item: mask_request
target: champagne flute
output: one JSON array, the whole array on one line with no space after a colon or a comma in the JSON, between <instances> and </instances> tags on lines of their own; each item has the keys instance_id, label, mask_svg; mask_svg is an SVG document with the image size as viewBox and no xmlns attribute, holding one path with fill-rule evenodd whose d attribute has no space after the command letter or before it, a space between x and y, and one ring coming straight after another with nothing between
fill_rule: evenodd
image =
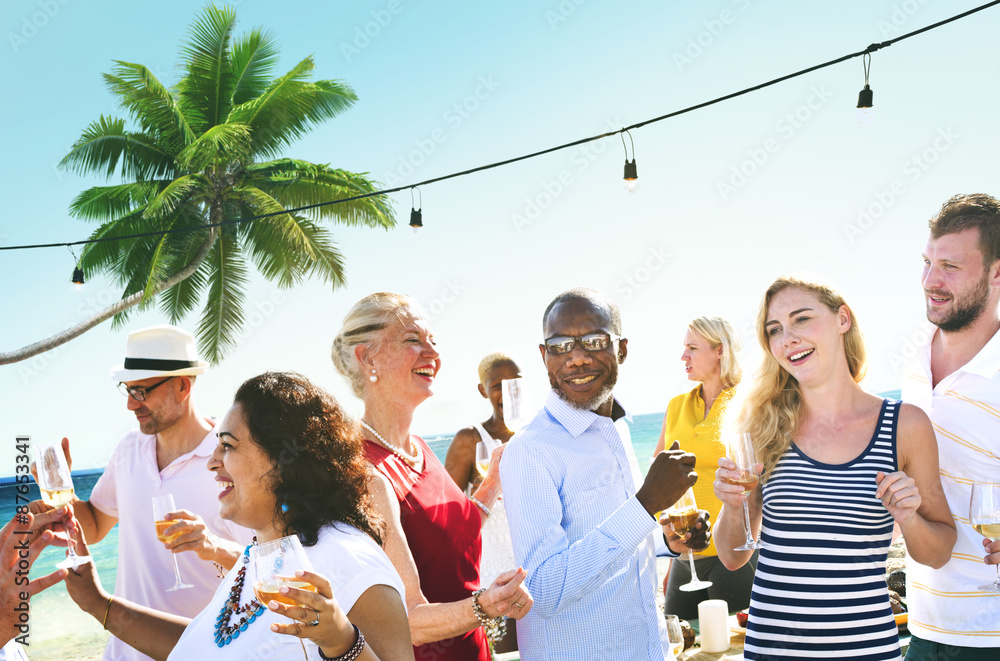
<instances>
[{"instance_id":1,"label":"champagne flute","mask_svg":"<svg viewBox=\"0 0 1000 661\"><path fill-rule=\"evenodd\" d=\"M35 445L37 480L43 502L52 507L57 508L68 504L73 500L75 492L68 463L60 442L54 441ZM55 565L59 568L73 568L92 561L91 556L78 556L74 550L75 542L71 539L67 549L67 557Z\"/></svg>"},{"instance_id":2,"label":"champagne flute","mask_svg":"<svg viewBox=\"0 0 1000 661\"><path fill-rule=\"evenodd\" d=\"M517 432L528 420L527 406L522 377L511 379L505 379L501 381L502 403L505 426L512 431Z\"/></svg>"},{"instance_id":3,"label":"champagne flute","mask_svg":"<svg viewBox=\"0 0 1000 661\"><path fill-rule=\"evenodd\" d=\"M977 532L992 541L1000 540L1000 483L993 483L975 482L972 486L972 492L970 506L970 523ZM997 565L997 579L992 583L978 586L978 590L986 592L1000 593L1000 565Z\"/></svg>"},{"instance_id":4,"label":"champagne flute","mask_svg":"<svg viewBox=\"0 0 1000 661\"><path fill-rule=\"evenodd\" d=\"M735 441L729 444L729 458L737 465L737 469L742 475L736 480L728 480L732 484L742 486L744 498L743 503L744 520L746 533L746 544L733 550L741 551L752 550L763 548L763 544L754 540L751 535L751 526L749 512L748 498L757 486L760 478L760 474L756 467L758 462L750 434L746 433L740 433Z\"/></svg>"},{"instance_id":5,"label":"champagne flute","mask_svg":"<svg viewBox=\"0 0 1000 661\"><path fill-rule=\"evenodd\" d=\"M698 517L698 509L693 491L690 487L684 494L672 507L666 511L675 533L682 539L688 532L693 530ZM696 573L693 553L688 553L692 581L678 588L682 591L688 592L709 588L713 583L709 581L703 581L699 579Z\"/></svg>"},{"instance_id":6,"label":"champagne flute","mask_svg":"<svg viewBox=\"0 0 1000 661\"><path fill-rule=\"evenodd\" d=\"M171 493L152 497L152 504L156 534L157 538L162 542L167 543L179 537L180 533L168 537L163 532L178 521L165 518L167 514L176 510L174 499ZM179 571L176 554L171 551L171 557L174 565L175 583L173 587L167 589L166 591L174 591L194 587L191 585L183 583Z\"/></svg>"},{"instance_id":7,"label":"champagne flute","mask_svg":"<svg viewBox=\"0 0 1000 661\"><path fill-rule=\"evenodd\" d=\"M683 652L685 643L683 633L680 624L679 616L672 614L666 614L665 617L669 643L673 654L676 658Z\"/></svg>"},{"instance_id":8,"label":"champagne flute","mask_svg":"<svg viewBox=\"0 0 1000 661\"><path fill-rule=\"evenodd\" d=\"M477 443L476 450L476 468L482 478L485 478L487 474L491 456L491 452L484 440Z\"/></svg>"}]
</instances>

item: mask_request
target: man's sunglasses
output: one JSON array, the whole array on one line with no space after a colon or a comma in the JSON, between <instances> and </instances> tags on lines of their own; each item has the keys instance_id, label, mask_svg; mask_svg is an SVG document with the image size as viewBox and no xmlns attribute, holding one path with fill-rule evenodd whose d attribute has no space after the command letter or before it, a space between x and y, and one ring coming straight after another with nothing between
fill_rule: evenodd
<instances>
[{"instance_id":1,"label":"man's sunglasses","mask_svg":"<svg viewBox=\"0 0 1000 661\"><path fill-rule=\"evenodd\" d=\"M581 337L567 336L556 336L549 338L544 341L544 345L547 352L552 355L559 355L569 353L574 349L576 342L579 342L584 349L589 352L593 352L606 350L611 344L613 340L617 340L621 337L610 335L606 333L592 333Z\"/></svg>"}]
</instances>

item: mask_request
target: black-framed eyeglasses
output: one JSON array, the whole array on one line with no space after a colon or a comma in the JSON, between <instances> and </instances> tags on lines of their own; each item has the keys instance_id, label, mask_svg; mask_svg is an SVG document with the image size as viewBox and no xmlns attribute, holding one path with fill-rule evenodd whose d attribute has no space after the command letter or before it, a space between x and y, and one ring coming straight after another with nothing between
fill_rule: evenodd
<instances>
[{"instance_id":1,"label":"black-framed eyeglasses","mask_svg":"<svg viewBox=\"0 0 1000 661\"><path fill-rule=\"evenodd\" d=\"M615 336L605 333L591 333L581 337L569 336L556 336L548 338L544 341L544 345L547 352L552 355L559 355L569 353L574 349L576 342L579 342L584 349L589 352L593 352L606 350L614 340L619 340L620 336Z\"/></svg>"},{"instance_id":2,"label":"black-framed eyeglasses","mask_svg":"<svg viewBox=\"0 0 1000 661\"><path fill-rule=\"evenodd\" d=\"M147 394L174 377L167 377L167 378L148 387L138 387L136 386L130 387L121 381L118 385L119 391L124 395L129 396L136 400L141 402L146 400Z\"/></svg>"}]
</instances>

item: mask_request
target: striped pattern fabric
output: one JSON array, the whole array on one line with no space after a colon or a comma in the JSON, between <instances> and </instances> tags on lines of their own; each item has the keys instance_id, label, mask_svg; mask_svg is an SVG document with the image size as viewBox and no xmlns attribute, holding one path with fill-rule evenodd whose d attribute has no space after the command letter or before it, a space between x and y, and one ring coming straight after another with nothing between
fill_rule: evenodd
<instances>
[{"instance_id":1,"label":"striped pattern fabric","mask_svg":"<svg viewBox=\"0 0 1000 661\"><path fill-rule=\"evenodd\" d=\"M876 473L896 471L896 419L900 402L884 399L876 432L864 452L853 461L839 465L822 464L806 456L793 444L781 458L763 489L762 548L752 593L744 658L749 660L847 658L857 660L900 659L898 633L889 603L884 571L894 520L876 496Z\"/></svg>"},{"instance_id":2,"label":"striped pattern fabric","mask_svg":"<svg viewBox=\"0 0 1000 661\"><path fill-rule=\"evenodd\" d=\"M907 558L907 591L910 633L922 639L949 645L978 648L1000 648L1000 594L979 591L977 586L994 581L997 567L984 563L983 537L973 529L969 521L969 507L973 482L1000 482L1000 333L996 334L970 361L950 374L942 376L936 386L932 387L931 350L935 329L931 327L925 334L926 340L912 360L901 384L903 401L921 408L931 420L937 439L941 483L956 525L957 539L950 560L937 570Z\"/></svg>"}]
</instances>

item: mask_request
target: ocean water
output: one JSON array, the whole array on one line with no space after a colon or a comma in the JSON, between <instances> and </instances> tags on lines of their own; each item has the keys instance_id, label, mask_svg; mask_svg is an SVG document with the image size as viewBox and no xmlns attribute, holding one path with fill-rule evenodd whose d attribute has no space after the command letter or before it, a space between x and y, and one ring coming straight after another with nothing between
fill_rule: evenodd
<instances>
[{"instance_id":1,"label":"ocean water","mask_svg":"<svg viewBox=\"0 0 1000 661\"><path fill-rule=\"evenodd\" d=\"M60 583L35 596L31 603L31 629L27 651L32 661L100 659L108 636L97 621L80 611L68 596L64 585ZM639 464L643 472L648 469L658 437L663 413L634 415L631 431L633 443ZM102 584L109 592L114 590L115 581L118 531L116 526L104 540L89 549L95 561ZM64 548L50 547L43 551L33 566L31 574L33 578L55 570L55 565L65 554ZM0 521L8 522L15 512L16 494L14 484L0 483ZM78 496L85 501L100 475L99 471L74 472L74 485ZM443 462L453 434L437 434L424 437L437 457ZM36 485L31 482L29 498L34 501L40 497ZM154 533L150 522L150 534Z\"/></svg>"}]
</instances>

